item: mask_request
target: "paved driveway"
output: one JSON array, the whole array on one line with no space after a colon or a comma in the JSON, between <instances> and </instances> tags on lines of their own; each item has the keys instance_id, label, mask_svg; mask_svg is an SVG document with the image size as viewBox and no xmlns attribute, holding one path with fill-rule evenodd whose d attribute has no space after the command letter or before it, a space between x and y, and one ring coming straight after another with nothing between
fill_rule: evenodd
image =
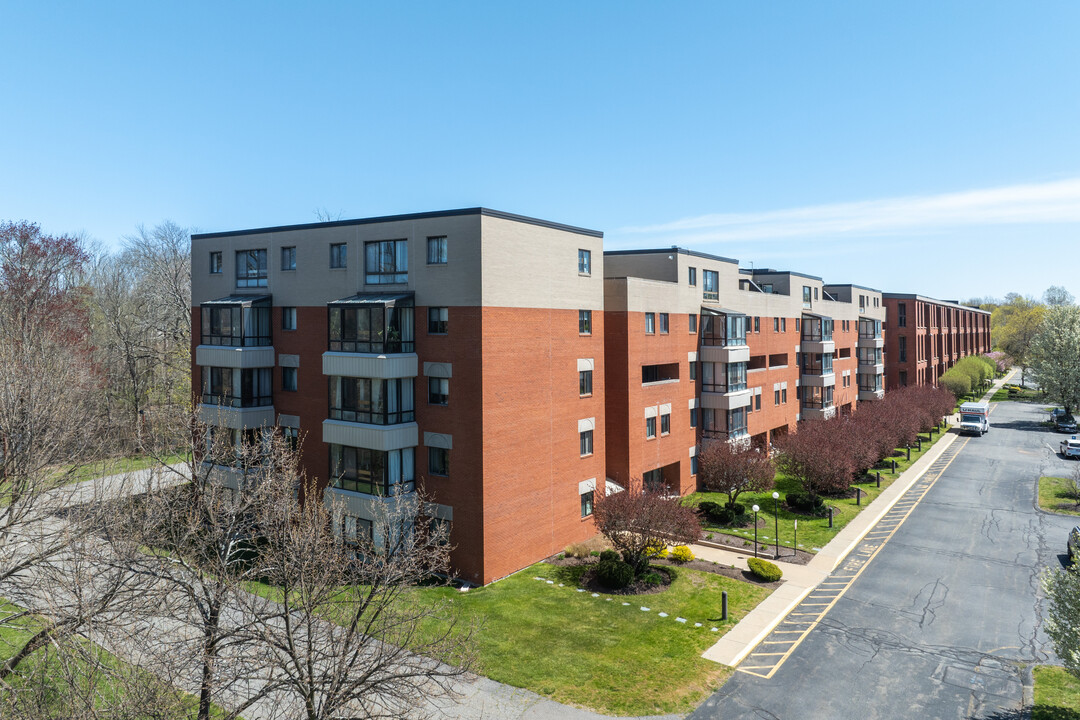
<instances>
[{"instance_id":1,"label":"paved driveway","mask_svg":"<svg viewBox=\"0 0 1080 720\"><path fill-rule=\"evenodd\" d=\"M1045 416L1041 406L1004 402L993 409L989 434L959 441L934 471L912 489L876 534L872 532L820 588L809 596L740 667L731 680L692 714L691 718L1011 718L1030 695L1030 674L1023 666L1051 661L1047 638L1040 632L1039 575L1045 567L1061 567L1067 531L1077 519L1046 514L1035 510L1036 481L1040 474L1063 475L1074 466L1056 455L1058 437L1037 425ZM796 646L790 638L804 636Z\"/></svg>"}]
</instances>

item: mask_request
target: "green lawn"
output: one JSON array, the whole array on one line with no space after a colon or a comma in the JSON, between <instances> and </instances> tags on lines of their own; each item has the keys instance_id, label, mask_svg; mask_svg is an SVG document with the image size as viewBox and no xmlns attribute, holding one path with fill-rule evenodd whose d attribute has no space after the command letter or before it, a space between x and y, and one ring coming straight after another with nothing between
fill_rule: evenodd
<instances>
[{"instance_id":1,"label":"green lawn","mask_svg":"<svg viewBox=\"0 0 1080 720\"><path fill-rule=\"evenodd\" d=\"M628 715L688 712L730 675L731 669L699 657L716 640L770 593L767 589L714 574L677 567L675 582L662 594L627 597L577 592L577 582L584 569L537 564L497 583L463 593L445 587L420 591L450 600L462 620L481 622L478 672L494 680L533 691L563 703L586 707L607 714ZM729 621L720 622L721 594L726 589L729 597Z\"/></svg>"},{"instance_id":2,"label":"green lawn","mask_svg":"<svg viewBox=\"0 0 1080 720\"><path fill-rule=\"evenodd\" d=\"M912 447L910 462L905 453L896 459L896 472L881 468L881 487L877 488L875 480L864 480L852 486L861 490L861 507L855 497L840 499L826 497L826 505L833 508L833 527L829 528L829 517L813 518L785 510L784 501L786 494L800 489L798 483L782 473L777 472L775 491L780 493L778 512L780 547L793 548L795 539L795 521L798 520L798 547L804 551L815 552L824 546L849 522L944 435L936 431L929 442L924 434L921 452ZM758 539L763 544L775 545L775 538L772 491L761 493L742 493L737 500L748 509L755 504L760 505ZM703 532L727 534L743 539L749 549L752 545L754 532L752 521L745 528L706 526ZM728 497L722 493L697 492L687 496L687 502L695 505L708 500L724 505Z\"/></svg>"},{"instance_id":3,"label":"green lawn","mask_svg":"<svg viewBox=\"0 0 1080 720\"><path fill-rule=\"evenodd\" d=\"M992 402L1009 401L1031 401L1039 398L1040 394L1038 390L1030 388L1021 388L1017 386L1011 386L1007 385L997 389L991 399ZM1015 393L1010 396L1009 387L1017 388Z\"/></svg>"},{"instance_id":4,"label":"green lawn","mask_svg":"<svg viewBox=\"0 0 1080 720\"><path fill-rule=\"evenodd\" d=\"M1080 681L1068 673L1064 668L1052 666L1039 666L1034 668L1034 706L1031 713L1031 720L1080 720Z\"/></svg>"},{"instance_id":5,"label":"green lawn","mask_svg":"<svg viewBox=\"0 0 1080 720\"><path fill-rule=\"evenodd\" d=\"M1068 479L1055 477L1040 477L1038 491L1038 500L1040 508L1047 511L1061 514L1076 515L1080 516L1080 507L1076 503L1076 499L1071 497L1068 493Z\"/></svg>"},{"instance_id":6,"label":"green lawn","mask_svg":"<svg viewBox=\"0 0 1080 720\"><path fill-rule=\"evenodd\" d=\"M51 474L53 479L62 479L66 483L74 483L101 477L145 469L154 466L163 461L168 464L186 461L190 458L190 453L176 453L161 459L145 455L139 455L101 459L81 464L74 464L56 467Z\"/></svg>"}]
</instances>

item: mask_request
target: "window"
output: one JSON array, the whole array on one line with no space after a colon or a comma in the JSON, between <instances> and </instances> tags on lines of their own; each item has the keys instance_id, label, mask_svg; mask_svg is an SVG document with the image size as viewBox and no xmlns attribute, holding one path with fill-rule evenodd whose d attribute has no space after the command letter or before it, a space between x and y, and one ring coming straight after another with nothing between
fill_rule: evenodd
<instances>
[{"instance_id":1,"label":"window","mask_svg":"<svg viewBox=\"0 0 1080 720\"><path fill-rule=\"evenodd\" d=\"M774 317L774 332L779 332L779 319L778 317Z\"/></svg>"},{"instance_id":2,"label":"window","mask_svg":"<svg viewBox=\"0 0 1080 720\"><path fill-rule=\"evenodd\" d=\"M245 250L236 252L236 284L237 288L252 287L267 287L267 252L264 248L260 250Z\"/></svg>"},{"instance_id":3,"label":"window","mask_svg":"<svg viewBox=\"0 0 1080 720\"><path fill-rule=\"evenodd\" d=\"M210 302L201 305L201 344L239 347L268 346L272 345L271 318L271 309L268 298L260 298L248 302L224 303Z\"/></svg>"},{"instance_id":4,"label":"window","mask_svg":"<svg viewBox=\"0 0 1080 720\"><path fill-rule=\"evenodd\" d=\"M238 408L260 407L272 405L272 368L240 369L207 366L202 368L202 403Z\"/></svg>"},{"instance_id":5,"label":"window","mask_svg":"<svg viewBox=\"0 0 1080 720\"><path fill-rule=\"evenodd\" d=\"M691 475L696 475L698 472L698 460L696 455L690 458L691 471Z\"/></svg>"},{"instance_id":6,"label":"window","mask_svg":"<svg viewBox=\"0 0 1080 720\"><path fill-rule=\"evenodd\" d=\"M281 248L281 271L296 271L296 250L295 246Z\"/></svg>"},{"instance_id":7,"label":"window","mask_svg":"<svg viewBox=\"0 0 1080 720\"><path fill-rule=\"evenodd\" d=\"M428 312L428 334L447 334L448 330L448 308L444 307L429 307Z\"/></svg>"},{"instance_id":8,"label":"window","mask_svg":"<svg viewBox=\"0 0 1080 720\"><path fill-rule=\"evenodd\" d=\"M651 417L646 419L646 437L649 439L656 437L656 417Z\"/></svg>"},{"instance_id":9,"label":"window","mask_svg":"<svg viewBox=\"0 0 1080 720\"><path fill-rule=\"evenodd\" d=\"M339 269L347 267L347 244L343 243L330 245L330 268Z\"/></svg>"},{"instance_id":10,"label":"window","mask_svg":"<svg viewBox=\"0 0 1080 720\"><path fill-rule=\"evenodd\" d=\"M688 267L688 282L690 286L697 286L697 269L694 267Z\"/></svg>"},{"instance_id":11,"label":"window","mask_svg":"<svg viewBox=\"0 0 1080 720\"><path fill-rule=\"evenodd\" d=\"M650 334L655 333L655 313L649 312L645 312L645 333Z\"/></svg>"},{"instance_id":12,"label":"window","mask_svg":"<svg viewBox=\"0 0 1080 720\"><path fill-rule=\"evenodd\" d=\"M282 330L296 331L297 327L297 315L295 307L282 307Z\"/></svg>"},{"instance_id":13,"label":"window","mask_svg":"<svg viewBox=\"0 0 1080 720\"><path fill-rule=\"evenodd\" d=\"M690 333L696 333L697 331L698 318L696 314L691 314L688 316L689 330Z\"/></svg>"},{"instance_id":14,"label":"window","mask_svg":"<svg viewBox=\"0 0 1080 720\"><path fill-rule=\"evenodd\" d=\"M898 327L907 327L906 305L905 303L898 303Z\"/></svg>"},{"instance_id":15,"label":"window","mask_svg":"<svg viewBox=\"0 0 1080 720\"><path fill-rule=\"evenodd\" d=\"M408 281L407 240L396 240L369 242L365 243L366 272L365 277L365 284L385 284L404 283Z\"/></svg>"},{"instance_id":16,"label":"window","mask_svg":"<svg viewBox=\"0 0 1080 720\"><path fill-rule=\"evenodd\" d=\"M386 425L411 422L415 419L414 396L414 382L412 378L379 379L333 376L329 377L330 419L379 425Z\"/></svg>"},{"instance_id":17,"label":"window","mask_svg":"<svg viewBox=\"0 0 1080 720\"><path fill-rule=\"evenodd\" d=\"M697 361L689 361L689 380L697 380Z\"/></svg>"},{"instance_id":18,"label":"window","mask_svg":"<svg viewBox=\"0 0 1080 720\"><path fill-rule=\"evenodd\" d=\"M777 406L781 404L780 398L781 396L780 391L781 390L778 389L774 390L774 406L775 404Z\"/></svg>"},{"instance_id":19,"label":"window","mask_svg":"<svg viewBox=\"0 0 1080 720\"><path fill-rule=\"evenodd\" d=\"M579 334L586 335L591 334L591 310L579 310Z\"/></svg>"},{"instance_id":20,"label":"window","mask_svg":"<svg viewBox=\"0 0 1080 720\"><path fill-rule=\"evenodd\" d=\"M782 387L781 392L781 402L782 404L786 404L787 400L787 389Z\"/></svg>"},{"instance_id":21,"label":"window","mask_svg":"<svg viewBox=\"0 0 1080 720\"><path fill-rule=\"evenodd\" d=\"M578 270L579 274L587 275L591 275L591 251L586 249L578 249Z\"/></svg>"},{"instance_id":22,"label":"window","mask_svg":"<svg viewBox=\"0 0 1080 720\"><path fill-rule=\"evenodd\" d=\"M580 438L580 455L583 457L593 455L593 429L579 432Z\"/></svg>"},{"instance_id":23,"label":"window","mask_svg":"<svg viewBox=\"0 0 1080 720\"><path fill-rule=\"evenodd\" d=\"M703 270L703 298L707 300L718 300L718 271Z\"/></svg>"},{"instance_id":24,"label":"window","mask_svg":"<svg viewBox=\"0 0 1080 720\"><path fill-rule=\"evenodd\" d=\"M697 409L693 407L690 411L690 428L696 428L698 423L697 416Z\"/></svg>"},{"instance_id":25,"label":"window","mask_svg":"<svg viewBox=\"0 0 1080 720\"><path fill-rule=\"evenodd\" d=\"M761 410L761 394L759 393L755 395L755 410Z\"/></svg>"},{"instance_id":26,"label":"window","mask_svg":"<svg viewBox=\"0 0 1080 720\"><path fill-rule=\"evenodd\" d=\"M361 541L365 540L369 543L373 541L373 521L346 514L342 514L341 537L344 542L348 544L355 544Z\"/></svg>"},{"instance_id":27,"label":"window","mask_svg":"<svg viewBox=\"0 0 1080 720\"><path fill-rule=\"evenodd\" d=\"M427 264L432 265L447 264L447 238L444 236L427 237Z\"/></svg>"},{"instance_id":28,"label":"window","mask_svg":"<svg viewBox=\"0 0 1080 720\"><path fill-rule=\"evenodd\" d=\"M434 447L429 447L428 449L429 471L432 475L445 476L449 476L449 449Z\"/></svg>"},{"instance_id":29,"label":"window","mask_svg":"<svg viewBox=\"0 0 1080 720\"><path fill-rule=\"evenodd\" d=\"M898 336L899 349L899 362L907 362L907 345L905 336Z\"/></svg>"},{"instance_id":30,"label":"window","mask_svg":"<svg viewBox=\"0 0 1080 720\"><path fill-rule=\"evenodd\" d=\"M903 370L899 372L899 383L901 387L907 386L907 372Z\"/></svg>"},{"instance_id":31,"label":"window","mask_svg":"<svg viewBox=\"0 0 1080 720\"><path fill-rule=\"evenodd\" d=\"M798 333L800 332L800 318L796 318L795 321L795 332Z\"/></svg>"},{"instance_id":32,"label":"window","mask_svg":"<svg viewBox=\"0 0 1080 720\"><path fill-rule=\"evenodd\" d=\"M780 331L782 332L786 332L786 318L780 318Z\"/></svg>"},{"instance_id":33,"label":"window","mask_svg":"<svg viewBox=\"0 0 1080 720\"><path fill-rule=\"evenodd\" d=\"M297 383L298 372L296 367L282 367L282 389L286 391L297 391Z\"/></svg>"},{"instance_id":34,"label":"window","mask_svg":"<svg viewBox=\"0 0 1080 720\"><path fill-rule=\"evenodd\" d=\"M579 396L590 396L592 393L593 370L583 370L579 372Z\"/></svg>"},{"instance_id":35,"label":"window","mask_svg":"<svg viewBox=\"0 0 1080 720\"><path fill-rule=\"evenodd\" d=\"M659 330L661 334L667 334L669 331L669 317L668 313L659 313Z\"/></svg>"},{"instance_id":36,"label":"window","mask_svg":"<svg viewBox=\"0 0 1080 720\"><path fill-rule=\"evenodd\" d=\"M414 351L414 308L410 299L383 303L362 303L356 304L346 301L328 304L329 350L333 352L382 353L406 353Z\"/></svg>"},{"instance_id":37,"label":"window","mask_svg":"<svg viewBox=\"0 0 1080 720\"><path fill-rule=\"evenodd\" d=\"M449 383L449 379L443 378L430 377L428 380L429 389L428 387L429 404L436 405L448 405Z\"/></svg>"},{"instance_id":38,"label":"window","mask_svg":"<svg viewBox=\"0 0 1080 720\"><path fill-rule=\"evenodd\" d=\"M209 272L212 274L219 274L223 272L222 265L222 251L215 251L209 253Z\"/></svg>"},{"instance_id":39,"label":"window","mask_svg":"<svg viewBox=\"0 0 1080 720\"><path fill-rule=\"evenodd\" d=\"M670 413L665 413L660 416L660 427L661 435L666 435L670 433Z\"/></svg>"},{"instance_id":40,"label":"window","mask_svg":"<svg viewBox=\"0 0 1080 720\"><path fill-rule=\"evenodd\" d=\"M817 287L814 287L813 291L814 301L818 300L818 292L819 292Z\"/></svg>"},{"instance_id":41,"label":"window","mask_svg":"<svg viewBox=\"0 0 1080 720\"><path fill-rule=\"evenodd\" d=\"M381 496L391 496L403 492L412 492L414 485L414 447L400 450L383 451L333 444L329 445L331 474L334 479L334 486L343 490Z\"/></svg>"},{"instance_id":42,"label":"window","mask_svg":"<svg viewBox=\"0 0 1080 720\"><path fill-rule=\"evenodd\" d=\"M581 494L581 517L584 518L592 515L593 509L594 491L589 491Z\"/></svg>"},{"instance_id":43,"label":"window","mask_svg":"<svg viewBox=\"0 0 1080 720\"><path fill-rule=\"evenodd\" d=\"M804 307L810 307L811 303L811 286L802 286L802 302Z\"/></svg>"},{"instance_id":44,"label":"window","mask_svg":"<svg viewBox=\"0 0 1080 720\"><path fill-rule=\"evenodd\" d=\"M755 316L753 320L753 333L760 333L760 317Z\"/></svg>"},{"instance_id":45,"label":"window","mask_svg":"<svg viewBox=\"0 0 1080 720\"><path fill-rule=\"evenodd\" d=\"M282 434L289 449L293 451L297 450L299 446L299 429L294 427L281 427Z\"/></svg>"}]
</instances>

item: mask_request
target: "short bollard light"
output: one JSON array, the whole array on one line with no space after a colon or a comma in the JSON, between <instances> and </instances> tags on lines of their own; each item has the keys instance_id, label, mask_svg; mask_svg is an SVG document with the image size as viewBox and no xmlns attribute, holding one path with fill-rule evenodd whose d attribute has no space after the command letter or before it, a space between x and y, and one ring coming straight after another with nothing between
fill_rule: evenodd
<instances>
[{"instance_id":1,"label":"short bollard light","mask_svg":"<svg viewBox=\"0 0 1080 720\"><path fill-rule=\"evenodd\" d=\"M751 506L754 513L754 554L755 558L757 557L758 545L758 533L757 522L758 518L757 516L760 509L758 505Z\"/></svg>"},{"instance_id":2,"label":"short bollard light","mask_svg":"<svg viewBox=\"0 0 1080 720\"><path fill-rule=\"evenodd\" d=\"M828 527L833 529L833 509L831 505L829 508L829 523Z\"/></svg>"},{"instance_id":3,"label":"short bollard light","mask_svg":"<svg viewBox=\"0 0 1080 720\"><path fill-rule=\"evenodd\" d=\"M857 506L861 506L861 488L856 487L857 501Z\"/></svg>"},{"instance_id":4,"label":"short bollard light","mask_svg":"<svg viewBox=\"0 0 1080 720\"><path fill-rule=\"evenodd\" d=\"M727 591L722 591L722 606L721 621L727 621L728 617L728 596Z\"/></svg>"},{"instance_id":5,"label":"short bollard light","mask_svg":"<svg viewBox=\"0 0 1080 720\"><path fill-rule=\"evenodd\" d=\"M794 537L793 552L793 556L797 556L797 549L798 545L797 540L797 535L798 521L796 518L794 521Z\"/></svg>"},{"instance_id":6,"label":"short bollard light","mask_svg":"<svg viewBox=\"0 0 1080 720\"><path fill-rule=\"evenodd\" d=\"M880 471L876 471L876 484L877 488L880 488L881 476Z\"/></svg>"}]
</instances>

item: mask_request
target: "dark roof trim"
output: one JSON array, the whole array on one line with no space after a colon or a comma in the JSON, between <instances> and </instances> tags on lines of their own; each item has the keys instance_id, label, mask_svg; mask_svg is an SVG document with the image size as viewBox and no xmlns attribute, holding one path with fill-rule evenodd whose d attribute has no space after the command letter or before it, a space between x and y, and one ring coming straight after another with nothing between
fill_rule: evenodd
<instances>
[{"instance_id":1,"label":"dark roof trim","mask_svg":"<svg viewBox=\"0 0 1080 720\"><path fill-rule=\"evenodd\" d=\"M208 239L280 232L285 232L364 225L391 222L474 215L486 216L600 238L604 237L602 232L481 207L451 210L392 215L358 219L277 226L211 233L203 233L192 235L192 239Z\"/></svg>"},{"instance_id":2,"label":"dark roof trim","mask_svg":"<svg viewBox=\"0 0 1080 720\"><path fill-rule=\"evenodd\" d=\"M990 315L991 311L960 304L958 301L948 300L940 300L916 294L900 293L882 293L884 299L894 299L915 300L948 307L953 307L964 310Z\"/></svg>"},{"instance_id":3,"label":"dark roof trim","mask_svg":"<svg viewBox=\"0 0 1080 720\"><path fill-rule=\"evenodd\" d=\"M738 264L738 260L721 256L709 254L678 247L677 245L667 248L636 249L632 250L605 250L603 255L608 256L629 255L675 253L729 263Z\"/></svg>"},{"instance_id":4,"label":"dark roof trim","mask_svg":"<svg viewBox=\"0 0 1080 720\"><path fill-rule=\"evenodd\" d=\"M258 295L231 295L221 298L200 303L201 306L212 305L210 306L223 305L245 305L249 306L256 303L265 302L270 303L272 300L272 296L267 294L262 294Z\"/></svg>"},{"instance_id":5,"label":"dark roof trim","mask_svg":"<svg viewBox=\"0 0 1080 720\"><path fill-rule=\"evenodd\" d=\"M764 276L769 275L784 275L795 276L819 281L823 282L822 278L818 276L814 276L796 271L762 270L752 270L752 275L760 275Z\"/></svg>"},{"instance_id":6,"label":"dark roof trim","mask_svg":"<svg viewBox=\"0 0 1080 720\"><path fill-rule=\"evenodd\" d=\"M868 287L850 283L843 284L837 283L828 283L824 285L825 288L838 287L845 287L856 288L869 291L874 292L880 293L881 291L875 288Z\"/></svg>"},{"instance_id":7,"label":"dark roof trim","mask_svg":"<svg viewBox=\"0 0 1080 720\"><path fill-rule=\"evenodd\" d=\"M415 293L411 292L387 293L361 293L345 298L328 302L327 305L372 305L377 304L386 305L390 305L407 300L412 303L414 299Z\"/></svg>"},{"instance_id":8,"label":"dark roof trim","mask_svg":"<svg viewBox=\"0 0 1080 720\"><path fill-rule=\"evenodd\" d=\"M746 314L742 312L725 309L706 306L701 306L702 314L717 316L745 316Z\"/></svg>"}]
</instances>

